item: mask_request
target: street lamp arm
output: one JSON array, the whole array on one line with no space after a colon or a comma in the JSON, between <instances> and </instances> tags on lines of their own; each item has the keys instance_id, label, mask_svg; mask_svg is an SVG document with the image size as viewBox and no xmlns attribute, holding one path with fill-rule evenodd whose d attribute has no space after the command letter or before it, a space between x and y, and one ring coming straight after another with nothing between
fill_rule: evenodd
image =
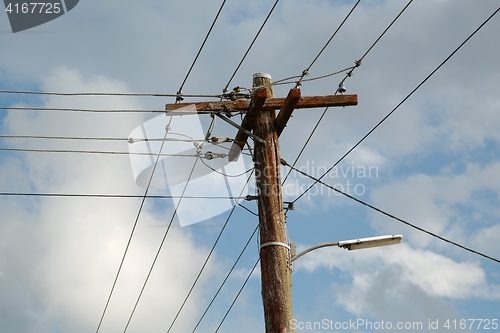
<instances>
[{"instance_id":1,"label":"street lamp arm","mask_svg":"<svg viewBox=\"0 0 500 333\"><path fill-rule=\"evenodd\" d=\"M317 245L314 246L307 249L296 255L292 254L291 260L292 262L304 255L312 251L320 248L334 246L338 246L339 244L339 242L328 242L330 243L325 243Z\"/></svg>"},{"instance_id":2,"label":"street lamp arm","mask_svg":"<svg viewBox=\"0 0 500 333\"><path fill-rule=\"evenodd\" d=\"M324 243L309 248L305 250L298 254L295 254L295 250L296 244L291 242L291 260L292 262L304 255L316 249L325 247L334 246L338 246L345 249L349 250L353 250L369 248L392 245L399 244L402 242L403 236L401 235L388 235L384 236L381 236L365 238L349 240L345 241Z\"/></svg>"}]
</instances>

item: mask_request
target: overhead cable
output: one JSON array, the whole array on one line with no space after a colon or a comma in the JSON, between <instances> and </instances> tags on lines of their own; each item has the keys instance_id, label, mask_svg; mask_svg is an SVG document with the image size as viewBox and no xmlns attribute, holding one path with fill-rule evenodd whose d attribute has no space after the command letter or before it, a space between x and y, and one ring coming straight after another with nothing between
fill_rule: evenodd
<instances>
[{"instance_id":1,"label":"overhead cable","mask_svg":"<svg viewBox=\"0 0 500 333\"><path fill-rule=\"evenodd\" d=\"M237 206L235 203L230 211L228 216L219 234L212 247L194 281L191 287L178 310L167 331L169 333L173 327L183 309L191 294L198 282L200 277L205 269L207 264L213 253L223 233ZM248 185L253 175L253 170L247 179L245 185L239 195L242 196L243 192Z\"/></svg>"},{"instance_id":2,"label":"overhead cable","mask_svg":"<svg viewBox=\"0 0 500 333\"><path fill-rule=\"evenodd\" d=\"M229 86L236 74L239 70L246 57L256 41L267 22L273 12L279 1L280 0L276 0L274 4L263 23L259 29L256 35L252 41L249 47L246 51L243 57L226 85L223 91L227 91Z\"/></svg>"},{"instance_id":3,"label":"overhead cable","mask_svg":"<svg viewBox=\"0 0 500 333\"><path fill-rule=\"evenodd\" d=\"M179 95L177 94L151 93L127 93L105 92L46 92L32 91L10 90L0 90L0 94L19 94L42 95L65 96L112 96L135 97L176 97ZM223 96L220 94L182 94L183 97L202 98L219 98Z\"/></svg>"},{"instance_id":4,"label":"overhead cable","mask_svg":"<svg viewBox=\"0 0 500 333\"><path fill-rule=\"evenodd\" d=\"M398 104L378 123L349 150L331 167L321 176L317 179L322 179L326 175L334 168L347 156L357 147L370 135L384 122L419 89L423 85L445 64L467 43L480 29L500 11L499 7L495 12L488 17L482 24L461 43L447 58L443 61L419 84ZM315 182L309 187L300 195L293 201L294 203L298 200L314 186L318 182Z\"/></svg>"},{"instance_id":5,"label":"overhead cable","mask_svg":"<svg viewBox=\"0 0 500 333\"><path fill-rule=\"evenodd\" d=\"M214 333L217 333L227 317L233 307L247 283L254 271L260 261L260 257L256 262L252 269L250 271L242 286L236 295L231 304L229 308L222 319Z\"/></svg>"},{"instance_id":6,"label":"overhead cable","mask_svg":"<svg viewBox=\"0 0 500 333\"><path fill-rule=\"evenodd\" d=\"M307 68L303 71L297 84L298 87L303 80L304 76L308 75L311 68L324 51L333 39L337 34L347 20L358 5L360 2L360 0L358 0L335 31L330 38L325 44L323 47Z\"/></svg>"},{"instance_id":7,"label":"overhead cable","mask_svg":"<svg viewBox=\"0 0 500 333\"><path fill-rule=\"evenodd\" d=\"M155 171L160 157L159 153L160 154L163 148L165 140L163 141L160 147L158 156L157 157L146 188L137 214L129 237L117 272L114 280L102 314L99 321L96 331L98 333L99 331L106 313L117 282L120 274L132 239L134 234L147 196L153 177ZM168 131L166 131L164 137L165 139L168 135Z\"/></svg>"},{"instance_id":8,"label":"overhead cable","mask_svg":"<svg viewBox=\"0 0 500 333\"><path fill-rule=\"evenodd\" d=\"M209 37L213 29L226 2L226 0L224 0L221 5L217 13L215 18L212 23L211 27L209 29L201 46L186 75L179 89L178 94L181 94L184 86L188 78L202 51ZM186 95L182 95L183 97L187 97Z\"/></svg>"},{"instance_id":9,"label":"overhead cable","mask_svg":"<svg viewBox=\"0 0 500 333\"><path fill-rule=\"evenodd\" d=\"M368 49L359 60L355 61L355 66L348 68L349 71L341 82L342 85L347 78L352 76L354 69L360 66L363 60L366 56L380 40L399 18L412 2L414 0L410 0L407 4L399 13L395 18L382 33L377 39ZM325 115L330 108L326 107L317 122L313 129L309 135L305 143L302 147L298 155L292 165L295 166L311 139ZM308 73L308 69L312 66L319 56L323 51L323 49L319 54L302 76L302 77ZM286 181L290 174L290 171L284 179L283 184ZM348 15L350 15L352 11L357 6L356 2L355 6ZM300 82L308 81L302 79L298 81ZM333 38L338 30L338 28L332 37ZM335 96L338 92L338 89L335 93ZM326 44L328 45L330 41Z\"/></svg>"},{"instance_id":10,"label":"overhead cable","mask_svg":"<svg viewBox=\"0 0 500 333\"><path fill-rule=\"evenodd\" d=\"M227 281L230 275L231 275L242 256L246 250L249 244L254 237L256 233L259 228L258 224L257 227L256 227L243 248L240 253L236 260L230 269L228 273L219 287L217 291L209 303L193 330L192 333L194 333L210 308L222 289Z\"/></svg>"},{"instance_id":11,"label":"overhead cable","mask_svg":"<svg viewBox=\"0 0 500 333\"><path fill-rule=\"evenodd\" d=\"M65 197L69 198L73 197L78 198L145 198L144 195L111 194L96 194L62 193L37 193L15 192L0 192L0 196L8 196L15 197L13 196L40 197ZM187 199L202 199L225 200L233 200L246 199L246 197L228 196L185 196L159 195L146 195L145 197L151 199L178 199L182 198Z\"/></svg>"},{"instance_id":12,"label":"overhead cable","mask_svg":"<svg viewBox=\"0 0 500 333\"><path fill-rule=\"evenodd\" d=\"M413 224L386 212L385 211L363 201L336 188L333 186L322 181L318 178L312 176L303 171L296 168L292 166L282 159L281 162L284 165L289 167L295 171L311 179L320 184L357 202L382 214L398 221L415 229L446 242L465 250L488 259L496 262L500 263L500 260L471 249L462 245L445 238Z\"/></svg>"},{"instance_id":13,"label":"overhead cable","mask_svg":"<svg viewBox=\"0 0 500 333\"><path fill-rule=\"evenodd\" d=\"M51 149L40 149L22 148L18 148L0 147L0 151L8 151L29 152L52 153L70 153L91 154L114 155L135 155L158 156L181 157L197 157L204 158L203 156L199 156L199 154L160 154L141 152L135 152L113 151L87 150L73 150Z\"/></svg>"},{"instance_id":14,"label":"overhead cable","mask_svg":"<svg viewBox=\"0 0 500 333\"><path fill-rule=\"evenodd\" d=\"M135 303L132 311L129 317L123 332L125 333L127 330L134 315L143 293L149 280L151 274L154 268L160 253L162 249L174 219L176 215L184 196L185 192L192 177L198 161L202 159L198 156L194 163L187 180L182 190L181 197L177 203L161 242L159 246L154 259L142 287L140 292ZM211 137L211 132L215 123L215 118L213 116L212 121L206 134L206 138Z\"/></svg>"},{"instance_id":15,"label":"overhead cable","mask_svg":"<svg viewBox=\"0 0 500 333\"><path fill-rule=\"evenodd\" d=\"M135 313L136 309L151 275L164 244L171 227L174 219L177 214L178 209L182 201L184 194L191 179L197 163L198 157L194 163L187 180L184 186L181 194L181 198L178 202L172 215L166 230L164 234L155 256L141 289L125 327L123 332L126 332Z\"/></svg>"}]
</instances>

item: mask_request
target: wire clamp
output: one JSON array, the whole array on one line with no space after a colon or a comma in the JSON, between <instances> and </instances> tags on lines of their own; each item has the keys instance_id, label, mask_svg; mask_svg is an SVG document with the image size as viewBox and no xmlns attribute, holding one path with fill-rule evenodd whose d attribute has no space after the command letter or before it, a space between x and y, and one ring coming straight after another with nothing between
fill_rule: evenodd
<instances>
[{"instance_id":1,"label":"wire clamp","mask_svg":"<svg viewBox=\"0 0 500 333\"><path fill-rule=\"evenodd\" d=\"M289 251L290 249L290 245L282 242L268 242L260 245L260 249L261 251L264 247L271 246L281 246L287 248Z\"/></svg>"}]
</instances>

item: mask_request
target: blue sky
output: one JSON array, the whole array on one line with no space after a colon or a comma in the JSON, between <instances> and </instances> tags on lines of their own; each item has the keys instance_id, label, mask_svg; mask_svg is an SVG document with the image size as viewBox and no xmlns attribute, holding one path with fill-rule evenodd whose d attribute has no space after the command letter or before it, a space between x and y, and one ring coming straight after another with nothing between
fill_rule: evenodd
<instances>
[{"instance_id":1,"label":"blue sky","mask_svg":"<svg viewBox=\"0 0 500 333\"><path fill-rule=\"evenodd\" d=\"M358 198L422 228L494 258L500 258L499 161L500 98L496 90L500 79L498 35L500 19L495 17L337 167L338 177L327 177L324 182L337 187L356 186ZM434 238L317 185L286 214L289 237L301 249L325 242L389 234L404 234L403 245L349 252L335 247L317 250L297 260L294 265L292 294L295 319L304 325L325 320L340 323L352 321L423 323L423 329L407 330L427 333L429 322L439 322L440 330L480 332L484 329L442 329L447 320L474 319L499 320L500 286L499 264ZM0 14L0 90L64 92L176 93L221 3L156 1L126 3L113 1L81 1L72 11L49 23L12 35L6 14ZM3 332L95 332L140 206L141 198L72 198L0 196L0 320ZM497 1L415 1L346 80L347 93L358 94L359 106L329 109L296 166L313 174L330 167L414 89L430 73L498 7ZM351 1L293 1L281 1L230 86L250 86L254 72L269 72L275 80L302 74L355 3ZM136 184L128 155L0 152L0 192L27 193L143 194L145 190ZM230 214L226 212L185 228L176 217L126 332L166 332ZM187 94L220 94L274 2L229 0L183 90ZM100 331L123 331L174 211L174 202L168 199L147 199ZM0 110L0 135L29 135L127 138L134 129L158 114L109 114ZM406 4L399 1L362 1L310 71L311 78L353 66ZM258 224L258 217L237 206L222 234L213 254L171 332L191 332ZM0 93L0 106L117 109L161 109L176 98L138 97L38 96ZM255 332L264 330L259 272L257 268L218 332ZM256 234L196 332L214 332L259 256ZM281 157L292 163L324 110L296 110L280 139ZM0 139L1 148L128 151L127 141ZM342 75L302 84L302 96L334 94ZM309 180L294 173L288 180L286 201L294 200ZM237 130L218 120L212 135L232 138ZM320 327L296 332L344 332L353 330ZM283 98L292 86L274 86L274 95ZM377 170L370 177L341 171L363 170ZM169 195L169 188L151 190L150 194ZM200 122L205 130L211 118L202 115ZM244 202L245 206L256 213L256 202ZM358 332L386 331L363 326ZM201 206L183 201L195 212Z\"/></svg>"}]
</instances>

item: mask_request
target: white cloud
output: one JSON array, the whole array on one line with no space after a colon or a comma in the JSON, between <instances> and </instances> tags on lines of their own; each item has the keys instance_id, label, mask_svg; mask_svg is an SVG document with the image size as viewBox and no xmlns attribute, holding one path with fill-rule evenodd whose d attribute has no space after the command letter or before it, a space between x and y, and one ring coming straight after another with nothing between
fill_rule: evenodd
<instances>
[{"instance_id":1,"label":"white cloud","mask_svg":"<svg viewBox=\"0 0 500 333\"><path fill-rule=\"evenodd\" d=\"M314 251L299 259L295 264L295 274L318 274L325 269L339 271L353 280L347 284L332 283L326 297L332 299L358 318L376 318L394 322L401 321L425 321L424 326L429 319L446 319L453 318L459 314L450 301L458 299L487 299L496 300L500 299L500 286L488 282L484 271L478 262L458 262L431 251L411 248L407 243L395 246L339 253L336 249L325 249Z\"/></svg>"},{"instance_id":2,"label":"white cloud","mask_svg":"<svg viewBox=\"0 0 500 333\"><path fill-rule=\"evenodd\" d=\"M0 227L1 250L4 261L0 264L5 288L15 288L18 283L29 286L25 292L25 298L17 296L16 310L19 317L29 317L32 312L41 317L23 331L50 332L57 326L64 330L71 329L77 321L82 332L96 328L110 290L139 208L140 199L52 198L29 199L11 198L2 201L3 222ZM7 191L62 193L119 194L144 193L135 184L127 156L104 156L100 155L35 153L2 159L0 185ZM151 330L161 330L170 322L188 291L199 268L206 255L206 249L195 245L188 232L180 229L171 229L130 327L130 332L141 330L145 321ZM163 230L148 227L153 224L165 224L165 219L146 201L103 324L103 329L122 330L131 311L163 235ZM4 121L4 131L13 134L125 137L143 116L119 117L115 115L91 114L41 113L35 117L19 112L10 112ZM128 91L125 84L101 76L86 78L78 70L63 68L55 71L44 83L44 88L50 91ZM70 101L85 108L138 108L139 102L117 97L99 100L82 97ZM193 293L176 327L191 328L191 319L199 310L203 287ZM89 145L78 141L55 144L45 140L35 144L23 139L19 146L43 148L89 149ZM100 143L94 144L93 149L126 151L126 141L120 145ZM211 260L200 283L202 287L215 273L216 261ZM56 97L46 99L45 107L64 107L68 102ZM37 321L44 323L45 328L36 327Z\"/></svg>"},{"instance_id":3,"label":"white cloud","mask_svg":"<svg viewBox=\"0 0 500 333\"><path fill-rule=\"evenodd\" d=\"M367 184L367 190L386 181L386 185L372 191L373 204L459 242L493 255L498 252L498 166L495 162L498 139L498 42L499 20L492 20L406 103L349 156L345 163L378 165L381 179ZM190 65L219 6L209 3L151 1L146 4L111 0L104 2L82 2L66 16L24 34L1 34L4 47L0 56L1 84L25 90L67 91L176 92ZM75 199L37 199L1 197L0 264L5 302L0 302L2 329L11 332L44 332L85 326L87 318L98 316L110 286L138 202L113 200ZM298 165L313 160L317 166L331 166L397 104L498 6L497 1L427 1L414 2L346 82L348 93L357 93L360 101L357 107L330 108ZM482 267L472 261L478 258L375 214L373 225L378 232L402 233L413 249L397 248L419 265L415 266L393 253L394 263L373 252L367 259L328 258L328 262L312 256L300 267L341 267L353 277L353 283L339 286L342 296L360 295L359 307L350 309L381 315L391 311L403 318L408 313L455 315L451 301L499 294ZM275 80L301 73L316 55L354 3L298 0L280 3L230 86L250 86L253 72L268 71ZM128 157L31 153L0 156L0 186L7 191L142 193L133 183ZM184 89L184 93L220 93L271 7L271 3L234 1L226 5ZM325 74L350 66L365 52L406 3L395 1L363 1L310 71L310 77ZM134 114L122 115L8 112L1 134L12 134L125 137L146 117ZM176 252L175 262L163 262L155 270L151 282L157 298L146 291L142 304L159 304L154 308L139 306L136 324L152 317L162 327L175 306L174 298L181 297L202 251L185 233L178 230L168 237L176 247L161 254ZM44 106L98 108L160 108L174 98L42 98ZM323 110L297 110L280 139L283 158L292 163ZM159 236L154 231L138 228L126 274L119 287L135 291ZM342 215L347 201L332 195L306 197L295 205L298 213L307 209L323 221L331 218L317 210ZM4 141L6 145L38 148L126 150L126 143L54 142L26 140ZM326 79L303 84L302 95L334 94L342 75ZM106 325L123 325L132 297L122 293L124 301L116 300ZM435 155L444 169L432 175L419 166L417 171L406 169ZM165 224L155 211L145 208L143 224ZM275 88L276 97L286 95L289 86ZM485 162L475 160L475 152L485 150ZM89 292L72 290L72 286L87 285ZM240 322L257 322L262 318L253 315ZM432 268L443 265L443 278ZM163 289L166 280L176 287ZM71 292L81 305L66 296ZM304 236L311 237L310 230L301 230ZM89 320L88 327L93 328L96 320ZM12 102L3 94L4 105ZM187 257L177 255L182 248ZM452 256L453 260L432 251ZM469 164L465 171L455 171ZM443 281L451 276L450 285ZM84 305L93 307L83 312Z\"/></svg>"}]
</instances>

